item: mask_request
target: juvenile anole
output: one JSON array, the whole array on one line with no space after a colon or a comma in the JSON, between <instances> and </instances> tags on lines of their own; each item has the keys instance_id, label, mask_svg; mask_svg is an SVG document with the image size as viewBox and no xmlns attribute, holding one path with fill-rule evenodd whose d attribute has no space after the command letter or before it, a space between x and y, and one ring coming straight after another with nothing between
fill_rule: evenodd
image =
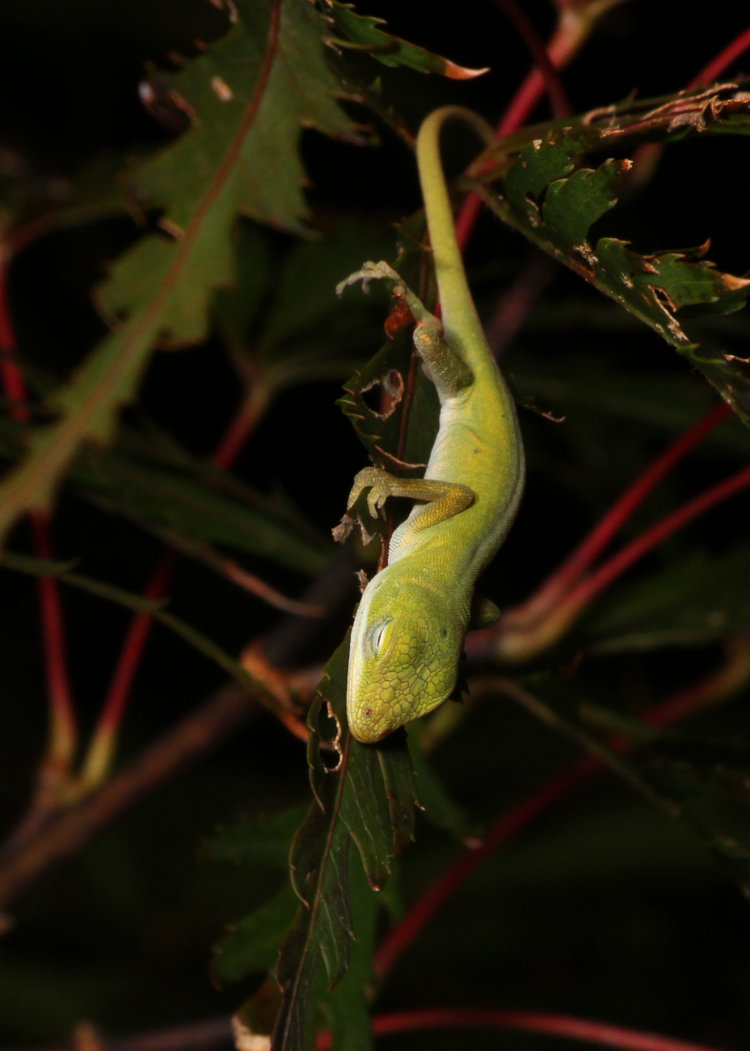
<instances>
[{"instance_id":1,"label":"juvenile anole","mask_svg":"<svg viewBox=\"0 0 750 1051\"><path fill-rule=\"evenodd\" d=\"M439 429L422 479L398 478L377 467L366 468L357 474L348 501L349 511L366 489L369 513L375 518L389 496L406 497L418 502L390 539L388 565L371 579L362 595L351 633L347 691L347 715L352 734L362 742L374 743L400 726L436 708L454 692L464 636L469 627L476 579L501 545L514 519L524 484L524 457L514 404L488 346L467 282L441 160L439 138L444 122L455 119L466 122L490 144L494 138L491 128L473 112L455 106L435 110L422 124L417 139L417 160L443 320L433 317L388 263L367 263L338 286L375 279L385 280L394 296L406 304L415 321L414 346L436 388L440 403Z\"/></svg>"}]
</instances>

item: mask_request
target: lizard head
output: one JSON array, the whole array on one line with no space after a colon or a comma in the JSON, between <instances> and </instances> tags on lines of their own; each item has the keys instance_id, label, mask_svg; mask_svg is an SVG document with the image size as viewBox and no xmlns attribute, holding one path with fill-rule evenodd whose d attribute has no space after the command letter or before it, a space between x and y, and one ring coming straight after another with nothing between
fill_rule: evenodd
<instances>
[{"instance_id":1,"label":"lizard head","mask_svg":"<svg viewBox=\"0 0 750 1051\"><path fill-rule=\"evenodd\" d=\"M352 734L363 743L375 743L402 725L433 710L449 697L454 688L465 627L438 594L416 582L400 580L397 563L377 575L366 588L352 629L347 692L347 715Z\"/></svg>"}]
</instances>

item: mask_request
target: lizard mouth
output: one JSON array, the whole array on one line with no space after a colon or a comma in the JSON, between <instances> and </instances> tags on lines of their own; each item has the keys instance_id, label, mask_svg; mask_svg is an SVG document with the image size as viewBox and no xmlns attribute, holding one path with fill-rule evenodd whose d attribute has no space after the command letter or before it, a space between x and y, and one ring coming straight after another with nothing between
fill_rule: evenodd
<instances>
[{"instance_id":1,"label":"lizard mouth","mask_svg":"<svg viewBox=\"0 0 750 1051\"><path fill-rule=\"evenodd\" d=\"M350 727L355 738L365 744L376 744L390 733L393 728L383 724L382 720L374 719L376 713L373 708L368 706L360 711L356 721L356 728Z\"/></svg>"}]
</instances>

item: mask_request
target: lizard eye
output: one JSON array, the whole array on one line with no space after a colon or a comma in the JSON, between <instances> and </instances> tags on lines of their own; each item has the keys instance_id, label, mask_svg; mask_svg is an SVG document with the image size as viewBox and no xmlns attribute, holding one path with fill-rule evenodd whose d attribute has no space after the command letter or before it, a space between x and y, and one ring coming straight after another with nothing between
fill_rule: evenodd
<instances>
[{"instance_id":1,"label":"lizard eye","mask_svg":"<svg viewBox=\"0 0 750 1051\"><path fill-rule=\"evenodd\" d=\"M378 656L381 650L391 623L392 617L376 623L370 631L368 637L369 648L373 656Z\"/></svg>"}]
</instances>

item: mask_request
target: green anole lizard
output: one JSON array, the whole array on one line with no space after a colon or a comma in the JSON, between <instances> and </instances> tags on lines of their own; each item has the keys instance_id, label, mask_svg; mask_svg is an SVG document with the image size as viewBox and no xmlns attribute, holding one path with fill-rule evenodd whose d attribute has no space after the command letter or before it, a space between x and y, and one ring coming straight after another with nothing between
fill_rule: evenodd
<instances>
[{"instance_id":1,"label":"green anole lizard","mask_svg":"<svg viewBox=\"0 0 750 1051\"><path fill-rule=\"evenodd\" d=\"M491 128L474 113L455 106L434 111L422 124L417 139L417 160L443 320L431 315L388 263L367 263L338 286L339 290L357 280L385 279L395 297L406 304L415 321L414 345L436 388L440 402L439 429L422 479L402 479L373 466L357 474L348 501L349 511L366 489L368 510L374 518L389 496L413 498L417 503L390 539L388 565L370 580L362 596L351 632L346 714L354 737L369 744L440 705L454 691L464 636L469 626L476 578L501 545L514 519L524 484L524 457L514 404L488 346L467 282L441 160L439 138L444 122L457 118L469 124L490 144L494 139Z\"/></svg>"}]
</instances>

